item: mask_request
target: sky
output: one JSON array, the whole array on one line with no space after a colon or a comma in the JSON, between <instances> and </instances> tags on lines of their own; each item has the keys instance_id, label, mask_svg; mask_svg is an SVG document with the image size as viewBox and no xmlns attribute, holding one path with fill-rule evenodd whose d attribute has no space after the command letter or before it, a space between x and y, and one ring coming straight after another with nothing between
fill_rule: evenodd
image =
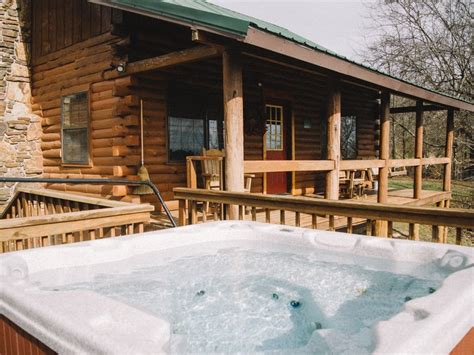
<instances>
[{"instance_id":1,"label":"sky","mask_svg":"<svg viewBox=\"0 0 474 355\"><path fill-rule=\"evenodd\" d=\"M279 25L313 41L322 46L355 60L359 59L356 53L364 48L367 32L363 29L370 24L367 19L368 11L362 0L325 1L319 0L208 0L211 2L248 15Z\"/></svg>"}]
</instances>

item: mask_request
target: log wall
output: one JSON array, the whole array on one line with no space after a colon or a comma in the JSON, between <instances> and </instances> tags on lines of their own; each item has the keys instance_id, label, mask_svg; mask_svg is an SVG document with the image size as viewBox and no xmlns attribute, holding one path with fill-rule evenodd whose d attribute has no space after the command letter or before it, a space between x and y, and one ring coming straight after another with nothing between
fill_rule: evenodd
<instances>
[{"instance_id":1,"label":"log wall","mask_svg":"<svg viewBox=\"0 0 474 355\"><path fill-rule=\"evenodd\" d=\"M81 4L80 19L72 20L73 28L68 30L74 40L69 40L70 34L57 38L43 51L43 42L52 29L63 28L57 22L40 28L34 44L33 87L33 107L42 117L43 132L42 145L44 160L44 171L47 177L107 177L114 176L135 179L140 162L139 135L139 101L144 99L145 135L145 164L153 181L169 202L173 197L172 188L186 185L185 163L168 162L167 143L167 105L168 87L172 82L222 97L222 62L219 58L157 71L122 77L114 80L103 80L103 73L122 61L131 62L171 52L192 46L191 31L187 28L132 14L110 12L94 5ZM275 100L285 102L289 109L287 118L290 123L292 115L295 125L295 160L316 160L322 158L321 140L327 89L327 77L300 71L244 56L244 116L262 101L259 82L263 84L263 94L266 102ZM86 90L90 93L90 112L91 164L87 166L65 166L61 164L61 109L61 96ZM371 157L375 155L374 122L376 93L357 87L343 85L342 92L343 115L356 115L359 157ZM297 194L320 192L325 184L313 173L296 173L294 186ZM94 186L52 186L56 188L124 197L132 195L132 190L126 187ZM263 134L251 135L245 134L245 160L259 160L264 158ZM263 191L263 180L261 174L253 182L253 192ZM41 6L35 5L38 18L48 23ZM143 196L141 201L154 202L154 196ZM69 2L58 2L56 6L69 7ZM93 15L100 25L90 22ZM74 0L73 6L81 0Z\"/></svg>"},{"instance_id":2,"label":"log wall","mask_svg":"<svg viewBox=\"0 0 474 355\"><path fill-rule=\"evenodd\" d=\"M34 2L33 15L33 26L39 26L38 31L33 37L32 48L34 53L32 63L32 105L34 112L42 116L42 141L43 161L45 177L55 178L74 177L121 177L134 174L139 163L139 153L138 118L136 114L138 103L129 93L128 87L132 85L134 79L128 76L112 80L103 80L103 73L125 58L121 52L129 40L128 34L116 33L116 27L122 24L122 14L81 0L51 2L39 0ZM90 164L86 166L61 164L61 97L66 95L88 91L90 116L89 132L90 142ZM63 190L119 196L125 196L131 191L125 187L82 185L70 185L47 186ZM69 10L71 5L74 9L74 17ZM58 35L64 27L65 31L62 36ZM64 15L61 23L57 20Z\"/></svg>"}]
</instances>

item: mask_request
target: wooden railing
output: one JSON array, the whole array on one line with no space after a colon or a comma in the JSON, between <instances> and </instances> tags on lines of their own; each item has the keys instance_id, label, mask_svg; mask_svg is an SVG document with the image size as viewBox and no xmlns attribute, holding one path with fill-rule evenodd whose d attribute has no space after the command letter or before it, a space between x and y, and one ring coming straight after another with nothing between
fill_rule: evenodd
<instances>
[{"instance_id":1,"label":"wooden railing","mask_svg":"<svg viewBox=\"0 0 474 355\"><path fill-rule=\"evenodd\" d=\"M248 160L244 162L244 172L249 173L288 172L300 172L304 171L308 172L329 171L334 169L335 165L334 161L330 160L269 160L265 161L259 160ZM449 158L443 157L439 158L405 159L393 159L387 160L388 167L419 166L441 164L447 164L450 162ZM385 160L370 159L372 160L340 160L340 170L358 170L372 168L382 168L386 166Z\"/></svg>"},{"instance_id":2,"label":"wooden railing","mask_svg":"<svg viewBox=\"0 0 474 355\"><path fill-rule=\"evenodd\" d=\"M456 227L456 243L461 243L462 229L474 229L474 211L459 209L445 209L387 205L389 204L377 204L349 201L335 201L320 199L314 199L292 196L283 196L229 192L225 191L211 191L202 189L174 188L175 198L179 200L179 225L194 224L198 223L198 203L205 202L218 205L220 213L214 213L214 220L223 220L227 218L225 211L228 205L238 205L239 219L243 220L247 209L251 211L251 220L257 221L257 209L263 209L265 213L265 222L270 223L270 211L280 210L279 224L286 224L286 214L290 212L295 213L295 225L300 226L302 214L311 215L311 228L318 228L318 218L329 218L329 229L334 231L335 227L334 221L336 216L342 216L347 218L346 231L352 233L355 219L362 219L366 226L367 235L372 235L374 222L378 220L389 221L389 226L394 222L401 222L433 226L433 241L440 242L446 242L439 230L444 227ZM206 217L201 219L206 222Z\"/></svg>"},{"instance_id":3,"label":"wooden railing","mask_svg":"<svg viewBox=\"0 0 474 355\"><path fill-rule=\"evenodd\" d=\"M2 214L0 221L0 252L11 251L43 246L75 242L144 232L144 224L150 221L150 213L154 210L153 206L144 204L140 205L44 189L35 189L19 188L11 201Z\"/></svg>"},{"instance_id":4,"label":"wooden railing","mask_svg":"<svg viewBox=\"0 0 474 355\"><path fill-rule=\"evenodd\" d=\"M335 169L335 162L332 160L246 160L244 163L244 173L251 174L281 172L327 172ZM373 168L382 168L386 167L390 168L422 166L429 165L445 165L450 163L450 159L446 157L431 157L433 158L411 159L390 159L386 161L378 159L358 160L341 160L339 163L340 170L361 170ZM197 188L197 174L196 163L206 159L217 159L223 162L223 158L197 156L187 156L187 188Z\"/></svg>"}]
</instances>

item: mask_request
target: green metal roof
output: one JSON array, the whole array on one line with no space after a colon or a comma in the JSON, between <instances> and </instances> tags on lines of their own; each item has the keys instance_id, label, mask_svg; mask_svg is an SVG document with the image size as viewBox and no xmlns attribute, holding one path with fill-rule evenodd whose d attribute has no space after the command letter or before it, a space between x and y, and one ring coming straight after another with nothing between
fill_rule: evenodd
<instances>
[{"instance_id":1,"label":"green metal roof","mask_svg":"<svg viewBox=\"0 0 474 355\"><path fill-rule=\"evenodd\" d=\"M236 12L209 2L205 0L105 0L111 5L133 8L143 11L186 22L187 23L200 25L217 30L222 32L245 37L250 26L286 39L296 43L346 61L382 75L398 80L428 91L471 104L472 102L449 95L448 94L424 87L415 83L399 78L357 62L336 53L313 42L287 29L253 17Z\"/></svg>"},{"instance_id":2,"label":"green metal roof","mask_svg":"<svg viewBox=\"0 0 474 355\"><path fill-rule=\"evenodd\" d=\"M282 27L253 17L236 12L209 2L205 0L109 0L111 4L126 6L148 11L165 16L174 18L206 26L226 32L238 35L245 36L250 26L263 30L322 51L337 55L337 54Z\"/></svg>"}]
</instances>

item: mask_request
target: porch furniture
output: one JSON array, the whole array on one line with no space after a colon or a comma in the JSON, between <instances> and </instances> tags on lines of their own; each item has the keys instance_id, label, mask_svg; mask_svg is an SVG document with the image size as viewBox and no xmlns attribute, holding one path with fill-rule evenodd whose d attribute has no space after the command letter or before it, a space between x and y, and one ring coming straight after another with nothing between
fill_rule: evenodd
<instances>
[{"instance_id":1,"label":"porch furniture","mask_svg":"<svg viewBox=\"0 0 474 355\"><path fill-rule=\"evenodd\" d=\"M355 169L340 171L339 178L340 190L341 194L349 198L358 197L363 195L366 189L369 189L373 187L373 174L372 169L368 169L356 170Z\"/></svg>"},{"instance_id":2,"label":"porch furniture","mask_svg":"<svg viewBox=\"0 0 474 355\"><path fill-rule=\"evenodd\" d=\"M214 190L221 190L223 185L223 159L225 155L223 150L213 149L208 150L205 148L202 149L202 156L210 159L201 160L201 167L202 171L203 185L205 189Z\"/></svg>"},{"instance_id":3,"label":"porch furniture","mask_svg":"<svg viewBox=\"0 0 474 355\"><path fill-rule=\"evenodd\" d=\"M204 188L208 190L222 190L224 185L223 180L224 175L223 166L223 160L225 156L224 150L202 148L202 156L205 158L201 160L201 168ZM245 183L244 188L244 192L251 192L252 179L256 176L253 174L244 174L244 179ZM203 207L203 212L208 213L210 203L206 202Z\"/></svg>"},{"instance_id":4,"label":"porch furniture","mask_svg":"<svg viewBox=\"0 0 474 355\"><path fill-rule=\"evenodd\" d=\"M407 174L407 170L405 166L401 166L403 167L393 167L389 169L389 177L402 176L406 176Z\"/></svg>"}]
</instances>

